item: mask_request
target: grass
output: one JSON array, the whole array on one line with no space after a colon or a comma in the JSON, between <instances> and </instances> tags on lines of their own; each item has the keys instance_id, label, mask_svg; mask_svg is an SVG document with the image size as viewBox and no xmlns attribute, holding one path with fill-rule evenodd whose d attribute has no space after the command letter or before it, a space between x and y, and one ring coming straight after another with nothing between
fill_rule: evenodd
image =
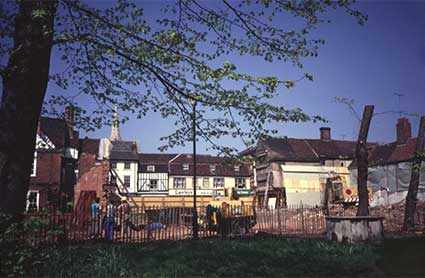
<instances>
[{"instance_id":1,"label":"grass","mask_svg":"<svg viewBox=\"0 0 425 278\"><path fill-rule=\"evenodd\" d=\"M35 270L34 275L39 276L62 277L196 277L356 277L383 277L383 271L377 267L383 261L382 252L385 247L362 244L357 245L343 244L321 240L269 239L233 240L214 239L208 240L169 242L153 242L145 244L126 244L114 245L102 243L97 243L48 249L49 257L47 262Z\"/></svg>"}]
</instances>

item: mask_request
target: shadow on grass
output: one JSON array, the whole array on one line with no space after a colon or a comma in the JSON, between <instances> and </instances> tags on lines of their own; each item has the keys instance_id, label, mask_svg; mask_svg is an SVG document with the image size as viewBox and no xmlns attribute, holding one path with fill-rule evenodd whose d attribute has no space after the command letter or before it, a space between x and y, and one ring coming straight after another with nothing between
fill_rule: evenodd
<instances>
[{"instance_id":1,"label":"shadow on grass","mask_svg":"<svg viewBox=\"0 0 425 278\"><path fill-rule=\"evenodd\" d=\"M381 251L380 259L378 262L378 266L387 276L396 277L425 277L425 238L395 238L386 240Z\"/></svg>"}]
</instances>

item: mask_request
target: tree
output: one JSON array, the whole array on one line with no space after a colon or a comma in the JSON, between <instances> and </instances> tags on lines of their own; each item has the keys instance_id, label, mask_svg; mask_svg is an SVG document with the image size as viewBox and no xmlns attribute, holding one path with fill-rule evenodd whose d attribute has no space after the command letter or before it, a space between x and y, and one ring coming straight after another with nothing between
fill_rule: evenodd
<instances>
[{"instance_id":1,"label":"tree","mask_svg":"<svg viewBox=\"0 0 425 278\"><path fill-rule=\"evenodd\" d=\"M356 146L356 157L358 173L357 178L357 184L359 199L359 204L357 212L357 216L369 216L368 191L367 185L368 175L368 158L367 139L371 120L373 115L374 107L373 105L366 105L364 109L363 115L362 119L358 138Z\"/></svg>"},{"instance_id":2,"label":"tree","mask_svg":"<svg viewBox=\"0 0 425 278\"><path fill-rule=\"evenodd\" d=\"M403 229L406 231L412 231L415 227L415 220L414 218L416 210L417 196L420 180L420 172L422 161L424 161L425 139L425 116L422 116L420 122L416 146L415 154L412 163L411 177L409 185L408 192L406 198L406 203L404 219L404 224Z\"/></svg>"},{"instance_id":3,"label":"tree","mask_svg":"<svg viewBox=\"0 0 425 278\"><path fill-rule=\"evenodd\" d=\"M363 24L367 17L351 7L354 1L304 0L257 1L247 0L236 2L224 0L218 5L191 0L180 0L164 6L163 15L153 23L147 21L142 9L132 2L121 0L113 7L101 8L91 7L83 2L70 0L44 1L3 2L0 17L2 42L0 48L3 61L8 63L0 68L3 86L0 117L0 210L7 212L19 212L23 210L34 146L37 123L42 107L56 114L58 107L70 104L75 105L77 120L81 126L89 130L99 127L110 120L108 116L115 105L122 111L135 113L139 119L151 110L176 119L176 131L164 138L165 144L161 150L190 142L190 99L196 98L199 109L197 113L198 136L211 143L212 148L229 155L236 150L218 145L215 140L223 136L241 137L247 145L254 143L259 136L271 134L277 131L266 128L265 123L276 122L322 120L319 116L308 116L299 108L292 109L272 103L283 87L290 88L303 79L312 80L312 74L306 73L297 80L286 80L278 76L259 77L239 71L236 65L227 59L231 53L245 57L260 57L269 62L280 60L302 67L303 58L317 55L319 46L325 42L311 33L319 24L327 22L326 13L331 9L341 8ZM50 54L53 49L60 52L64 68L63 72L55 73L49 71ZM48 100L44 100L49 80L64 90L68 90L66 95L57 95ZM79 94L90 95L98 107L88 109L75 101ZM293 29L283 29L280 19L290 16ZM239 122L247 122L251 130L243 131ZM71 88L78 90L74 94L68 93Z\"/></svg>"}]
</instances>

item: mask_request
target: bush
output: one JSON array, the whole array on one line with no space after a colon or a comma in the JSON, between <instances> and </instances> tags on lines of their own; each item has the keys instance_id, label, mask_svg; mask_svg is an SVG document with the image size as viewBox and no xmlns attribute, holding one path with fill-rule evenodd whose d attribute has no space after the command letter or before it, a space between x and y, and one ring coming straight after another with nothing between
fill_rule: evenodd
<instances>
[{"instance_id":1,"label":"bush","mask_svg":"<svg viewBox=\"0 0 425 278\"><path fill-rule=\"evenodd\" d=\"M38 216L33 216L26 218L19 218L9 215L1 213L0 218L0 277L31 276L42 265L48 260L49 256L46 252L40 251L38 244L41 242L39 236L41 231L46 231L47 227L52 228L43 235L43 240L47 240L51 237L60 235L61 229L50 224L49 221Z\"/></svg>"}]
</instances>

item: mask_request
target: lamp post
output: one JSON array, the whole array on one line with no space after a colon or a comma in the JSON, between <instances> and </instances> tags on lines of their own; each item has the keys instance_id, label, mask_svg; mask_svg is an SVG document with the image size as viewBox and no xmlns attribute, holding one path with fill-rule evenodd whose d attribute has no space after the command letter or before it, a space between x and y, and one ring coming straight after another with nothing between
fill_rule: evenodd
<instances>
[{"instance_id":1,"label":"lamp post","mask_svg":"<svg viewBox=\"0 0 425 278\"><path fill-rule=\"evenodd\" d=\"M192 115L192 119L193 151L193 207L194 205L193 212L193 238L196 239L198 238L198 228L197 213L196 186L197 176L196 169L197 171L196 150L196 100L194 96L191 100L192 108L193 108Z\"/></svg>"}]
</instances>

